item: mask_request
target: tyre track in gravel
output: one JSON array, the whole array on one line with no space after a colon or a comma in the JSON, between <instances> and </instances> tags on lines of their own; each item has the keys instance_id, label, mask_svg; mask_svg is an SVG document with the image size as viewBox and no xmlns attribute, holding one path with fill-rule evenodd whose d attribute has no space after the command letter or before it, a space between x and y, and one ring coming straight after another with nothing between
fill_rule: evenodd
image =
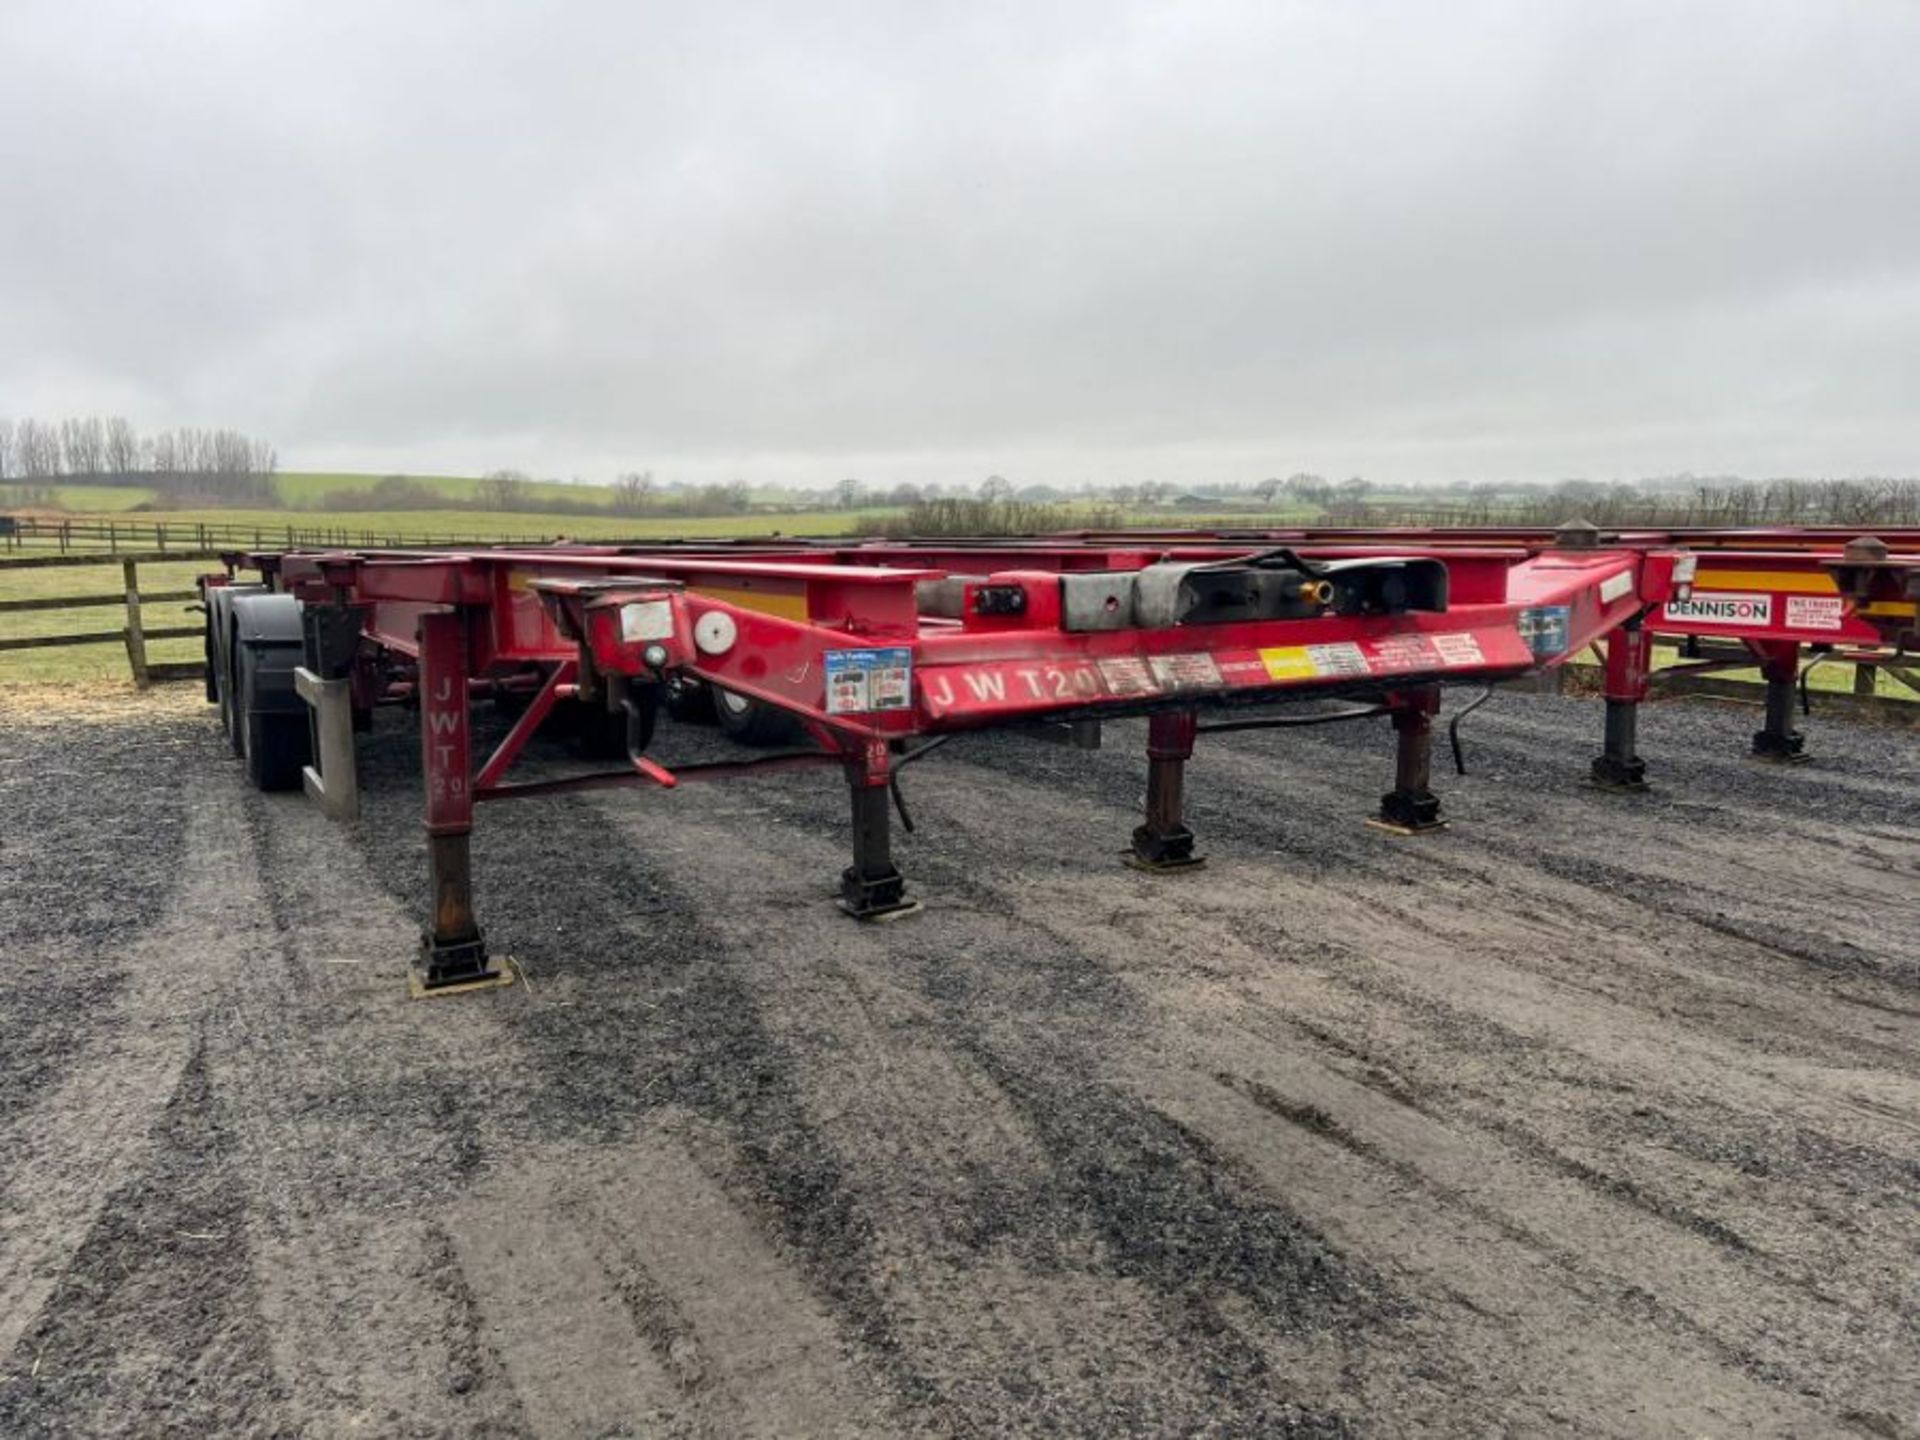
<instances>
[{"instance_id":1,"label":"tyre track in gravel","mask_svg":"<svg viewBox=\"0 0 1920 1440\"><path fill-rule=\"evenodd\" d=\"M1117 961L1131 958L1130 977L1159 980L1162 968L1141 964L1127 953L1137 941L1172 954L1188 954L1207 949L1212 927L1195 928L1194 908L1221 916L1221 950L1255 970L1264 956L1258 941L1267 941L1266 957L1286 955L1291 948L1338 955L1341 934L1367 930L1367 900L1399 922L1396 933L1370 934L1368 948L1375 953L1399 953L1431 960L1446 950L1423 933L1448 906L1432 904L1432 881L1423 878L1420 894L1429 898L1420 909L1391 915L1393 888L1377 886L1375 895L1367 895L1367 874L1378 866L1359 866L1360 879L1345 879L1333 888L1351 891L1356 900L1344 909L1338 897L1328 897L1330 876L1318 874L1307 887L1284 876L1262 894L1254 865L1233 865L1234 873L1211 889L1195 890L1200 877L1168 877L1170 883L1180 885L1180 894L1160 930L1137 931L1114 946ZM1033 895L1033 913L1043 919L1056 916L1064 934L1111 933L1116 913L1130 909L1151 914L1154 907L1138 898L1141 882L1133 877L1092 880L1081 874L1036 894L1030 886L1016 893ZM1686 1223L1699 1220L1657 1195L1643 1192L1640 1182L1614 1173L1623 1155L1601 1155L1596 1163L1569 1156L1508 1123L1499 1137L1507 1144L1602 1192ZM1792 1238L1820 1237L1822 1224L1859 1208L1854 1192L1865 1185L1880 1186L1889 1182L1910 1194L1912 1179L1896 1158L1903 1152L1888 1142L1878 1152L1825 1143L1817 1136L1810 1147L1829 1163L1837 1157L1853 1159L1849 1174L1830 1188L1839 1195L1839 1203L1829 1212L1817 1203L1799 1217L1807 1227ZM1879 1229L1879 1247L1864 1260L1851 1256L1850 1270L1866 1273L1873 1282L1855 1301L1870 1308L1886 1306L1892 1316L1890 1341L1897 1341L1911 1323L1910 1314L1900 1315L1905 1300L1890 1279L1902 1272L1897 1268L1874 1275L1875 1266L1899 1265L1911 1243L1898 1238L1904 1231L1903 1212L1897 1207L1871 1214ZM1413 996L1385 994L1370 986L1361 1001L1367 1010L1377 1010L1382 1000L1399 1000L1413 1018L1416 1029L1396 1036L1390 1029L1380 1041L1366 1048L1369 1055L1384 1053L1398 1060L1405 1051L1419 1052L1432 1032L1458 1026L1462 1011L1457 1008L1434 1015ZM1124 833L1122 815L1088 825L1083 806L1063 804L1057 814L1050 805L1043 816L1028 816L1033 828L1067 840L1069 850L1098 853L1099 837ZM966 813L970 792L987 791L984 779L979 787L956 783L937 792L922 805L926 813L950 821L957 810L983 834L1001 820L990 803L977 806L978 815ZM1366 1018L1379 1030L1378 1016L1362 1017L1357 1006L1323 1017L1309 1028L1323 1035L1352 1030L1356 1021ZM1813 1264L1788 1266L1789 1278L1821 1273L1828 1261L1848 1261L1849 1242L1830 1246L1831 1254L1816 1257ZM1831 1335L1817 1356L1821 1364L1846 1361L1849 1343L1844 1334ZM1707 1061L1723 1064L1739 1062L1738 1054L1715 1056L1708 1050L1698 1074L1706 1087L1724 1080ZM1524 1053L1538 1042L1524 1027L1499 1048L1504 1052ZM1259 804L1258 776L1235 775L1246 804ZM1480 912L1465 932L1469 936L1487 927L1486 907L1493 897L1478 897ZM1281 1015L1300 1009L1295 996L1275 996L1274 1010ZM1721 1241L1733 1238L1713 1221L1694 1227ZM1671 1022L1651 1013L1636 1022L1654 1030L1669 1028ZM1578 1029L1584 1020L1576 1002L1569 1008L1566 1029ZM1825 1094L1807 1106L1803 1119L1817 1118L1820 1106L1834 1097ZM1285 912L1290 923L1262 927L1263 915ZM1585 1068L1607 1063L1610 1057L1602 1053L1580 1057ZM1682 1115L1688 1107L1687 1096L1668 1096L1672 1110ZM1459 1078L1449 1070L1448 1080L1434 1084L1436 1094L1458 1086ZM918 782L922 793L937 789L933 772ZM1898 1386L1912 1383L1910 1374L1889 1376L1897 1396ZM1482 1033L1464 1050L1463 1059L1491 1037ZM1515 1109L1511 1090L1498 1094L1498 1105ZM1699 1176L1679 1176L1673 1188L1682 1191ZM1329 842L1344 854L1355 842L1336 840ZM1305 936L1293 918L1311 915ZM1765 1115L1767 1095L1747 1116ZM1493 969L1504 967L1513 958L1502 952ZM1289 784L1289 804L1298 800L1296 789ZM1553 1078L1528 1076L1530 1086ZM1299 895L1294 907L1286 905L1289 894ZM1489 1126L1492 1116L1483 1114L1477 1122ZM1333 924L1326 924L1328 909L1334 910ZM1382 844L1369 836L1358 843ZM1458 836L1432 843L1445 846ZM1298 972L1288 968L1290 982ZM1403 1080L1392 1088L1404 1089Z\"/></svg>"},{"instance_id":2,"label":"tyre track in gravel","mask_svg":"<svg viewBox=\"0 0 1920 1440\"><path fill-rule=\"evenodd\" d=\"M495 1010L482 1004L433 1014L405 1002L405 972L416 931L365 870L346 835L298 798L245 793L237 809L255 854L273 930L218 1016L212 1051L213 1075L232 1105L246 1163L259 1286L293 1426L318 1433L342 1426L409 1432L453 1427L470 1434L525 1434L525 1418L497 1352L475 1328L469 1292L443 1218L486 1152L486 1062L509 1050Z\"/></svg>"},{"instance_id":3,"label":"tyre track in gravel","mask_svg":"<svg viewBox=\"0 0 1920 1440\"><path fill-rule=\"evenodd\" d=\"M48 1303L111 1196L147 1167L153 1150L152 1133L196 1051L205 987L217 987L238 970L258 935L255 919L234 895L250 864L244 845L224 829L220 795L201 795L185 807L178 851L161 850L179 892L156 918L136 908L138 924L97 931L85 921L26 952L34 972L62 974L63 982L15 998L47 1008L91 1000L92 986L72 976L111 974L106 1004L62 1018L76 1032L57 1075L31 1092L8 1128L5 1174L0 1175L0 1353L15 1370L23 1359L14 1346ZM210 918L220 929L211 939L202 934ZM187 953L196 958L190 970L180 963Z\"/></svg>"},{"instance_id":4,"label":"tyre track in gravel","mask_svg":"<svg viewBox=\"0 0 1920 1440\"><path fill-rule=\"evenodd\" d=\"M776 1254L739 1245L719 1254L712 1235L750 1231L693 1164L658 1104L627 1109L636 1036L592 1001L595 986L570 975L480 995L414 1004L401 997L418 921L400 897L418 901L418 782L368 793L368 817L348 832L296 804L260 828L268 872L294 884L278 901L310 918L287 929L294 964L261 969L274 983L258 1021L287 1032L261 1047L266 1055L305 1045L310 1091L285 1095L309 1117L303 1163L288 1168L283 1249L299 1280L284 1286L289 1306L323 1274L377 1275L381 1323L344 1346L328 1337L334 1317L283 1315L281 1329L295 1351L316 1341L339 1365L330 1387L312 1398L314 1415L362 1413L373 1424L452 1426L464 1433L596 1434L637 1425L665 1434L777 1434L761 1403L768 1394L821 1404L850 1435L867 1400L828 1345L796 1346L793 1336L831 1334ZM690 1380L673 1346L656 1344L636 1295L693 1320L678 1341L707 1358ZM599 959L613 968L640 959L621 933L600 931ZM536 926L552 911L495 891L496 907ZM400 761L392 734L368 747L369 769ZM578 835L578 819L564 802L541 818ZM575 916L584 897L545 890L546 901ZM378 956L378 964L328 968L329 959ZM264 1109L263 1142L285 1145ZM510 923L494 937L510 953L518 936ZM301 1259L324 1236L333 1258ZM700 1216L662 1238L670 1216ZM730 1281L733 1310L710 1302ZM365 1278L340 1299L364 1303Z\"/></svg>"},{"instance_id":5,"label":"tyre track in gravel","mask_svg":"<svg viewBox=\"0 0 1920 1440\"><path fill-rule=\"evenodd\" d=\"M418 1005L399 998L424 898L415 732L392 713L362 746L368 817L342 830L294 798L250 795L203 724L61 738L57 764L142 788L84 874L121 883L130 903L47 913L55 871L30 825L84 839L108 812L74 779L71 820L0 813L0 863L39 880L0 892L0 917L28 935L0 1042L27 1035L26 1104L0 1130L29 1140L29 1168L0 1171L0 1264L31 1313L0 1359L0 1432L141 1433L158 1413L198 1432L547 1434L1480 1432L1900 1434L1920 1394L1913 958L1918 794L1908 736L1816 730L1814 766L1761 772L1740 759L1748 718L1657 707L1656 794L1623 802L1579 789L1599 707L1528 699L1475 717L1468 781L1441 780L1456 831L1410 844L1360 830L1390 765L1380 727L1206 743L1191 778L1207 871L1148 878L1118 868L1144 773L1136 724L1094 755L981 736L908 773L922 831L899 845L924 914L894 926L856 927L825 903L844 858L845 790L832 774L483 808L475 838L479 906L496 948L525 959L533 985ZM0 738L0 794L56 751ZM716 739L670 730L665 745L718 754Z\"/></svg>"},{"instance_id":6,"label":"tyre track in gravel","mask_svg":"<svg viewBox=\"0 0 1920 1440\"><path fill-rule=\"evenodd\" d=\"M1409 1323L1408 1334L1389 1326L1374 1345L1323 1346L1310 1364L1299 1346L1276 1345L1256 1316L1242 1321L1249 1339L1297 1402L1313 1407L1318 1397L1348 1405L1364 1389L1385 1414L1428 1415L1433 1424L1482 1425L1506 1403L1482 1394L1463 1397L1423 1382L1423 1374L1456 1372L1463 1352L1475 1355L1484 1373L1546 1400L1522 1408L1544 1424L1550 1411L1624 1414L1637 1407L1696 1420L1708 1430L1724 1428L1729 1414L1743 1417L1737 1428L1770 1425L1784 1411L1805 1424L1812 1416L1788 1399L1734 1374L1714 1374L1715 1366L1739 1363L1714 1336L1691 1332L1675 1363L1672 1335L1646 1333L1640 1316L1625 1320L1596 1305L1574 1310L1559 1296L1565 1277L1534 1256L1518 1269L1531 1276L1517 1288L1505 1275L1482 1291L1479 1304L1506 1314L1523 1310L1540 1326L1535 1337L1513 1325L1447 1330L1438 1343L1421 1344L1411 1338L1435 1327L1424 1312ZM1184 1119L1219 1152L1261 1173L1273 1197L1329 1199L1309 1220L1335 1233L1373 1239L1344 1220L1341 1205L1354 1198L1357 1187L1331 1188L1274 1164L1270 1142L1248 1143L1248 1135L1271 1130L1264 1118L1243 1113L1221 1124L1221 1084L1203 1061L1191 1065L1101 1066L1155 1113ZM1128 1056L1198 1048L1174 1018L1128 1001L1050 1014L1025 985L1011 1002L995 994L1009 976L964 988L964 1014L946 1022L964 1032L966 1016L1029 1010L1054 1032L1084 1027L1086 1046ZM793 890L803 894L832 857L832 843L820 839L815 798L783 795L771 805L758 796L740 802L749 812L772 810L793 829L773 850ZM1470 1236L1447 1245L1408 1216L1395 1217L1403 1238L1419 1238L1424 1272L1448 1262L1484 1285L1492 1267L1474 1263L1477 1249L1501 1238L1490 1222L1470 1226ZM929 914L901 925L940 927L942 950L972 954L983 942L968 933L979 917L948 898L943 885ZM1411 1263L1398 1247L1360 1248L1356 1260L1402 1269ZM1569 1335L1580 1336L1593 1353L1615 1357L1604 1365L1568 1364ZM899 968L901 941L890 932L879 964ZM1115 1035L1114 1010L1139 1015L1141 1028ZM1587 1287L1611 1301L1619 1286L1592 1275ZM1025 913L1010 923L995 917L995 927L1027 931L1036 923ZM1077 916L1057 933L1083 938L1088 929ZM1443 1310L1468 1302L1449 1291L1437 1297ZM1537 1335L1554 1337L1548 1353L1527 1355L1542 1347ZM951 988L953 978L929 976L926 983ZM1603 1369L1582 1388L1572 1378ZM1001 809L993 820L1004 835L1007 817ZM915 874L931 857L915 852ZM1366 1200L1360 1210L1379 1212L1378 1200ZM731 802L718 808L733 819ZM1301 1164L1320 1158L1301 1153ZM967 854L989 848L969 844ZM1095 991L1108 998L1105 981Z\"/></svg>"},{"instance_id":7,"label":"tyre track in gravel","mask_svg":"<svg viewBox=\"0 0 1920 1440\"><path fill-rule=\"evenodd\" d=\"M830 814L845 803L837 778L824 785L716 787L662 824L622 796L596 802L681 885L705 896L733 951L749 956L769 996L770 1020L835 1062L809 1071L809 1100L861 1183L899 1339L938 1380L948 1407L984 1433L1067 1424L1084 1430L1334 1432L1343 1424L1331 1408L1312 1404L1292 1371L1393 1310L1393 1298L1322 1243L1276 1196L1249 1186L1200 1139L1094 1075L1083 1052L1057 1043L1064 1014L1081 1011L1131 1031L1122 996L1069 946L959 905L891 926L859 927L821 903L839 848ZM713 858L737 853L741 834L758 835L748 896L733 869ZM1233 1321L1250 1316L1258 1343Z\"/></svg>"},{"instance_id":8,"label":"tyre track in gravel","mask_svg":"<svg viewBox=\"0 0 1920 1440\"><path fill-rule=\"evenodd\" d=\"M0 703L0 795L5 795L5 824L0 829L0 1090L11 1102L0 1111L0 1152L24 1120L35 1114L33 1102L75 1064L82 1047L98 1042L100 1028L141 1010L153 997L124 997L130 974L127 950L145 941L172 899L184 870L189 805L179 776L194 733L175 723L148 727L124 723L103 727L110 741L101 756L70 750L60 743L69 728L40 717L15 714ZM108 785L121 797L109 824L74 796L82 785Z\"/></svg>"},{"instance_id":9,"label":"tyre track in gravel","mask_svg":"<svg viewBox=\"0 0 1920 1440\"><path fill-rule=\"evenodd\" d=\"M514 808L477 837L476 864L497 925L494 941L530 959L541 999L520 1030L546 1091L562 1104L545 1120L586 1140L617 1140L667 1104L693 1117L712 1140L699 1151L725 1192L803 1275L851 1348L855 1368L879 1374L909 1433L1025 1430L1070 1416L1134 1427L1168 1413L1204 1426L1215 1413L1311 1434L1332 1428L1255 1384L1223 1397L1211 1378L1196 1376L1194 1394L1169 1394L1163 1346L1142 1348L1134 1374L1110 1359L1098 1326L1080 1324L1080 1302L1115 1288L1151 1317L1163 1306L1152 1285L1085 1277L1052 1261L1036 1275L1008 1266L1021 1291L1065 1295L1034 1333L1022 1305L986 1306L1010 1340L981 1353L911 1328L975 1306L959 1276L949 1300L903 1317L893 1302L922 1230L898 1252L878 1246L898 1221L924 1228L928 1186L893 1205L890 1194L915 1183L923 1155L914 1131L892 1131L850 1154L828 1124L857 1119L858 1091L815 1112L816 1083L842 1084L844 1069L891 1065L890 1044L834 1035L855 1007L841 994L767 996L764 957L770 940L804 985L819 986L844 924L824 929L835 941L786 953L790 901L738 886L738 867L716 868L713 859L757 852L766 837L756 829L689 840L682 806L666 835L679 859L669 875L607 819L567 801ZM1272 1205L1245 1206L1195 1190L1191 1227L1223 1226L1236 1244L1268 1247L1274 1284L1284 1284L1290 1245L1312 1250ZM969 1247L987 1250L1020 1232L1019 1185L1002 1184L990 1165L969 1167L961 1203L945 1211ZM917 1092L927 1072L959 1090L926 1114L965 1128L991 1088L940 1057L893 1093ZM1186 1156L1158 1190L1161 1207L1196 1183L1217 1190L1203 1157ZM1146 1246L1131 1258L1142 1278L1167 1284L1171 1255ZM1075 1366L1054 1385L1044 1363L1061 1344L1054 1320L1077 1348ZM1042 1237L1045 1254L1086 1246L1086 1224L1075 1221L1061 1240ZM1009 1372L994 1359L1008 1344L1040 1358ZM745 906L756 945L741 950L730 913ZM1097 1126L1073 1142L1091 1159L1106 1143ZM984 1151L1002 1157L1009 1123L1001 1117ZM700 876L699 904L680 888L684 863ZM1193 1304L1195 1282L1179 1281L1182 1312ZM1167 1136L1148 1134L1142 1146L1165 1145ZM554 856L554 863L529 866L528 856ZM1194 1360L1218 1371L1217 1355Z\"/></svg>"}]
</instances>

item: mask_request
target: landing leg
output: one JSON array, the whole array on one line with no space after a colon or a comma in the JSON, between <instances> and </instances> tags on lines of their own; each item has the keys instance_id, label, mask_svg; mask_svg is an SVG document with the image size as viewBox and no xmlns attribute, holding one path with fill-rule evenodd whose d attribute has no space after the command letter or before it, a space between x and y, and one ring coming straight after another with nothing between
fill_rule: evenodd
<instances>
[{"instance_id":1,"label":"landing leg","mask_svg":"<svg viewBox=\"0 0 1920 1440\"><path fill-rule=\"evenodd\" d=\"M1440 692L1437 686L1423 686L1396 696L1391 722L1396 733L1395 788L1383 796L1378 816L1371 824L1401 834L1419 834L1445 828L1447 822L1441 818L1439 800L1430 789L1431 767L1432 719L1439 706Z\"/></svg>"},{"instance_id":2,"label":"landing leg","mask_svg":"<svg viewBox=\"0 0 1920 1440\"><path fill-rule=\"evenodd\" d=\"M1608 634L1606 640L1604 693L1606 709L1603 754L1592 762L1590 782L1598 788L1627 794L1647 791L1646 768L1636 751L1637 713L1647 693L1651 637L1644 629L1641 618L1637 616Z\"/></svg>"},{"instance_id":3,"label":"landing leg","mask_svg":"<svg viewBox=\"0 0 1920 1440\"><path fill-rule=\"evenodd\" d=\"M1126 862L1139 870L1156 871L1190 868L1205 862L1194 854L1194 835L1184 822L1184 765L1193 753L1197 716L1190 710L1161 712L1150 716L1148 746L1149 766L1145 823L1134 830Z\"/></svg>"},{"instance_id":4,"label":"landing leg","mask_svg":"<svg viewBox=\"0 0 1920 1440\"><path fill-rule=\"evenodd\" d=\"M423 613L420 623L419 689L432 914L411 980L416 995L508 983L511 977L493 966L473 912L469 844L472 819L471 745L466 663L466 616L454 610Z\"/></svg>"},{"instance_id":5,"label":"landing leg","mask_svg":"<svg viewBox=\"0 0 1920 1440\"><path fill-rule=\"evenodd\" d=\"M1776 763L1792 763L1806 760L1803 734L1793 728L1794 691L1799 671L1799 645L1794 642L1760 642L1751 646L1762 658L1766 689L1764 728L1753 735L1753 754L1755 758Z\"/></svg>"},{"instance_id":6,"label":"landing leg","mask_svg":"<svg viewBox=\"0 0 1920 1440\"><path fill-rule=\"evenodd\" d=\"M886 745L877 741L866 756L848 761L847 772L851 797L853 863L842 873L839 904L846 913L865 922L892 919L919 910L920 902L906 898L904 879L892 861L890 849L890 802Z\"/></svg>"}]
</instances>

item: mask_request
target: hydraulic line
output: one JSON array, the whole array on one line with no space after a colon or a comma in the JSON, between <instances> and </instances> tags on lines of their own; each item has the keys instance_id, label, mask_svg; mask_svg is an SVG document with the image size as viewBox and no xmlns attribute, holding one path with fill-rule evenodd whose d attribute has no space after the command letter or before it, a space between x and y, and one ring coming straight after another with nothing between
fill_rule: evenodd
<instances>
[{"instance_id":1,"label":"hydraulic line","mask_svg":"<svg viewBox=\"0 0 1920 1440\"><path fill-rule=\"evenodd\" d=\"M891 763L888 778L888 789L904 830L909 834L913 833L915 828L899 785L898 772L907 765L922 758L954 737L952 732L934 737L911 751L894 759Z\"/></svg>"},{"instance_id":2,"label":"hydraulic line","mask_svg":"<svg viewBox=\"0 0 1920 1440\"><path fill-rule=\"evenodd\" d=\"M1448 729L1449 739L1457 774L1463 777L1467 774L1460 736L1460 726L1467 717L1491 698L1494 692L1494 686L1488 685L1479 696L1455 714L1450 721Z\"/></svg>"}]
</instances>

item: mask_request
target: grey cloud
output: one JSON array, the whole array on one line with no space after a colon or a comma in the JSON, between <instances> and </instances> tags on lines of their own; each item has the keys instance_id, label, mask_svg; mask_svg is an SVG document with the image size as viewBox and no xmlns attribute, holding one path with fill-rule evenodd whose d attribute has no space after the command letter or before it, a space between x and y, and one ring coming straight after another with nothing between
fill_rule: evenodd
<instances>
[{"instance_id":1,"label":"grey cloud","mask_svg":"<svg viewBox=\"0 0 1920 1440\"><path fill-rule=\"evenodd\" d=\"M515 463L562 475L640 464L691 477L975 479L989 468L1031 479L1246 478L1304 467L1402 480L1737 469L1751 473L1912 472L1920 372L1920 90L1904 71L1920 43L1920 9L1898 4L928 4L16 4L0 34L0 163L10 202L0 237L0 414L122 408L145 424L225 423L272 436L290 467L468 468Z\"/></svg>"}]
</instances>

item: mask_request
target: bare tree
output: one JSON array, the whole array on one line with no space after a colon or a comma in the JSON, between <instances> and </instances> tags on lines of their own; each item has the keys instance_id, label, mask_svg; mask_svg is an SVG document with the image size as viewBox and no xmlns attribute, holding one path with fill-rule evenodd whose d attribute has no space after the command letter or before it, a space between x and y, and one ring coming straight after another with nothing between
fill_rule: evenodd
<instances>
[{"instance_id":1,"label":"bare tree","mask_svg":"<svg viewBox=\"0 0 1920 1440\"><path fill-rule=\"evenodd\" d=\"M11 478L15 473L14 428L12 420L0 418L0 480Z\"/></svg>"},{"instance_id":2,"label":"bare tree","mask_svg":"<svg viewBox=\"0 0 1920 1440\"><path fill-rule=\"evenodd\" d=\"M837 484L834 491L836 504L840 509L854 509L860 505L864 492L864 485L859 479L845 478Z\"/></svg>"},{"instance_id":3,"label":"bare tree","mask_svg":"<svg viewBox=\"0 0 1920 1440\"><path fill-rule=\"evenodd\" d=\"M105 426L98 416L81 418L68 418L61 423L61 435L67 473L81 477L94 477L103 473L105 452Z\"/></svg>"},{"instance_id":4,"label":"bare tree","mask_svg":"<svg viewBox=\"0 0 1920 1440\"><path fill-rule=\"evenodd\" d=\"M638 472L626 472L617 477L613 485L612 508L621 514L636 515L643 513L647 509L654 487L654 478L651 471Z\"/></svg>"},{"instance_id":5,"label":"bare tree","mask_svg":"<svg viewBox=\"0 0 1920 1440\"><path fill-rule=\"evenodd\" d=\"M488 473L479 483L477 494L486 509L508 511L526 508L531 495L532 479L526 472L512 469L500 469Z\"/></svg>"},{"instance_id":6,"label":"bare tree","mask_svg":"<svg viewBox=\"0 0 1920 1440\"><path fill-rule=\"evenodd\" d=\"M18 458L18 473L23 478L52 478L62 473L60 433L52 426L29 417L18 422L15 433L15 446Z\"/></svg>"},{"instance_id":7,"label":"bare tree","mask_svg":"<svg viewBox=\"0 0 1920 1440\"><path fill-rule=\"evenodd\" d=\"M114 476L125 477L133 475L140 469L141 445L137 432L126 418L115 416L106 422L104 445L104 461L106 472Z\"/></svg>"}]
</instances>

